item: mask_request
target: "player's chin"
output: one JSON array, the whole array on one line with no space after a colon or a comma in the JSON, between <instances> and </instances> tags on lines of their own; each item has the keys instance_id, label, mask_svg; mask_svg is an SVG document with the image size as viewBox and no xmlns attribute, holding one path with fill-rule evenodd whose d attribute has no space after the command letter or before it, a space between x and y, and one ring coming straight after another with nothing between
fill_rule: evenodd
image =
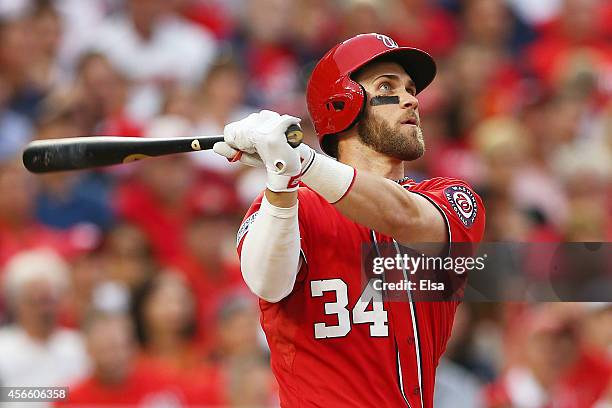
<instances>
[{"instance_id":1,"label":"player's chin","mask_svg":"<svg viewBox=\"0 0 612 408\"><path fill-rule=\"evenodd\" d=\"M423 156L425 152L425 145L421 129L416 126L411 126L406 135L405 133L401 149L397 149L400 157L397 157L405 161L410 161L415 160Z\"/></svg>"}]
</instances>

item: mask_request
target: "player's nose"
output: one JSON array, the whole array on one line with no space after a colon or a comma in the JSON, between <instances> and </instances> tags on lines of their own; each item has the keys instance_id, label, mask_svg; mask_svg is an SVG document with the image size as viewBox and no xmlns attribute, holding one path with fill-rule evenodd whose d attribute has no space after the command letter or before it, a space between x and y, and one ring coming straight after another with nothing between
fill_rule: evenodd
<instances>
[{"instance_id":1,"label":"player's nose","mask_svg":"<svg viewBox=\"0 0 612 408\"><path fill-rule=\"evenodd\" d=\"M400 96L400 106L405 109L409 109L416 110L418 107L418 100L414 94L413 96L410 92L406 91Z\"/></svg>"}]
</instances>

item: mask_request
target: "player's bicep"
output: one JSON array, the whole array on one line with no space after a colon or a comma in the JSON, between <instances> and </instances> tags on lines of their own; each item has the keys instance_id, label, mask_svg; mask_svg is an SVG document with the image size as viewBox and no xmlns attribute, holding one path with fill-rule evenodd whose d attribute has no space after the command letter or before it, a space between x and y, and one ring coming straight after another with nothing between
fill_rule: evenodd
<instances>
[{"instance_id":1,"label":"player's bicep","mask_svg":"<svg viewBox=\"0 0 612 408\"><path fill-rule=\"evenodd\" d=\"M442 210L430 199L426 196L414 192L406 191L409 196L411 204L410 216L411 218L410 227L399 230L394 238L401 244L409 246L415 249L416 243L423 243L427 244L421 249L437 254L444 248L449 241L449 230L446 218Z\"/></svg>"}]
</instances>

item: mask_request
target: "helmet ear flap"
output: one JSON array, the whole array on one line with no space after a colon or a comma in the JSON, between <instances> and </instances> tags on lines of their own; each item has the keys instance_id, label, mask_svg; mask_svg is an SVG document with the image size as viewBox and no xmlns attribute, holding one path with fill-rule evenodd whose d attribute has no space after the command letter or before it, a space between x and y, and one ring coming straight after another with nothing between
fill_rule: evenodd
<instances>
[{"instance_id":1,"label":"helmet ear flap","mask_svg":"<svg viewBox=\"0 0 612 408\"><path fill-rule=\"evenodd\" d=\"M336 83L336 88L337 92L328 98L325 104L325 108L328 112L328 117L333 118L330 122L330 126L329 133L338 133L349 129L359 118L363 108L366 97L364 88L360 84L345 76Z\"/></svg>"}]
</instances>

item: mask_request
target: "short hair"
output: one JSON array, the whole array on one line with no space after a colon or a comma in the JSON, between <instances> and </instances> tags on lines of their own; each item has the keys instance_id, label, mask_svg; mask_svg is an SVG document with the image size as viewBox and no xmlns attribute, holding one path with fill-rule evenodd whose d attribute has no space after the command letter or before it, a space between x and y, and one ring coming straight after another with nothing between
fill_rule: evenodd
<instances>
[{"instance_id":1,"label":"short hair","mask_svg":"<svg viewBox=\"0 0 612 408\"><path fill-rule=\"evenodd\" d=\"M69 266L55 251L44 248L40 248L21 252L10 258L4 269L4 279L3 281L5 294L10 306L14 304L15 300L19 297L20 293L25 285L33 281L44 280L52 284L55 290L60 294L66 290L69 285L70 280L69 275Z\"/></svg>"},{"instance_id":2,"label":"short hair","mask_svg":"<svg viewBox=\"0 0 612 408\"><path fill-rule=\"evenodd\" d=\"M332 134L330 135L326 135L320 142L322 150L327 154L333 158L338 159L339 154L338 150L339 136L336 134Z\"/></svg>"}]
</instances>

